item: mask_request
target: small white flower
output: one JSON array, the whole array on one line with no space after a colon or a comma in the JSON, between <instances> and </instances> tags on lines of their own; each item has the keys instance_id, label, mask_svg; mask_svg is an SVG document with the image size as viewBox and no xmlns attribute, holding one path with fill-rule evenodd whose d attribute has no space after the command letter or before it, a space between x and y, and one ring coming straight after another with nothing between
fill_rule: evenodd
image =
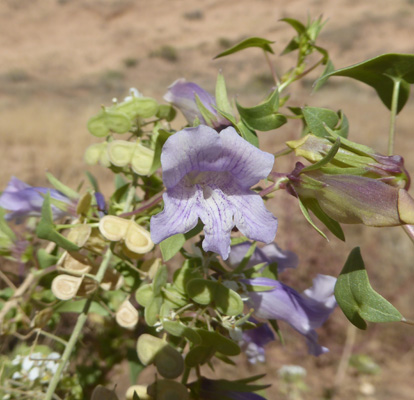
<instances>
[{"instance_id":1,"label":"small white flower","mask_svg":"<svg viewBox=\"0 0 414 400\"><path fill-rule=\"evenodd\" d=\"M143 94L140 92L135 88L130 88L129 93L130 91L130 95L124 98L124 102L127 102L131 100L136 97L143 97Z\"/></svg>"}]
</instances>

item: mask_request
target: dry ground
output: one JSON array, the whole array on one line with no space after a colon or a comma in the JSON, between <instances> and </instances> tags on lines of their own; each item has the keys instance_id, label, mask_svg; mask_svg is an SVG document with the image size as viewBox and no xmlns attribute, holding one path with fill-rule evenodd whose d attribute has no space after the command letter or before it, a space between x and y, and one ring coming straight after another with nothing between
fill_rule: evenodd
<instances>
[{"instance_id":1,"label":"dry ground","mask_svg":"<svg viewBox=\"0 0 414 400\"><path fill-rule=\"evenodd\" d=\"M271 0L151 0L0 0L0 187L4 187L12 174L32 184L45 185L44 171L48 170L67 183L76 186L83 177L83 150L94 141L85 128L87 119L98 111L100 104L109 104L112 97L122 97L131 86L160 100L168 85L179 77L185 77L212 91L218 69L222 69L227 81L229 93L243 104L252 105L265 96L269 88L269 72L260 52L251 49L239 55L214 61L211 57L223 50L223 46L249 36L261 36L276 41L274 47L276 55L283 49L293 32L280 18L291 17L305 21L308 15L315 17L322 14L329 20L320 38L320 45L329 48L335 67L346 66L386 52L414 53L414 3L409 0L368 0L364 2L353 0L293 0L289 1ZM338 274L350 250L357 245L361 245L373 286L396 305L407 318L414 319L411 305L414 301L412 286L414 280L413 249L401 229L378 230L361 227L346 227L346 244L333 240L327 243L316 235L298 214L297 205L282 194L272 201L271 207L280 220L278 243L300 253L301 264L299 270L285 277L286 282L294 282L297 287L305 288L316 272ZM370 326L367 332L358 333L354 352L370 355L383 368L379 376L358 376L351 370L346 376L337 399L412 399L414 329L406 325ZM346 337L347 322L338 309L325 329L320 332L321 340L331 349L330 353L317 359L305 357L304 344L293 334L287 334L287 346L283 349L276 343L272 344L267 366L248 367L242 357L237 372L227 367L220 370L220 376L232 378L239 374L268 372L267 381L274 383L270 398L278 400L277 369L284 364L298 364L307 368L308 399L319 399L332 384ZM309 96L311 80L292 89L292 103L342 109L349 118L351 126L350 138L374 147L385 153L389 114L371 89L357 83L338 78L317 94ZM409 157L414 145L411 128L414 103L412 99L399 117L396 152L404 156L409 170L414 171L414 157ZM297 136L299 125L288 125L275 134L260 135L266 148L276 151L282 140ZM104 192L111 193L111 176L97 168L90 168L100 179ZM292 58L274 57L276 67L280 72L291 65ZM363 395L359 389L363 381L371 382L376 390L371 396Z\"/></svg>"}]
</instances>

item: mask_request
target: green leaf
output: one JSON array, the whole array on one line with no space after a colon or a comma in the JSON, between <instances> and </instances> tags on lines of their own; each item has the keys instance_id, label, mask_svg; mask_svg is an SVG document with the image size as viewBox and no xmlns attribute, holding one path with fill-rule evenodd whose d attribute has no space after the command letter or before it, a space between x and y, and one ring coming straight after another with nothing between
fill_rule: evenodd
<instances>
[{"instance_id":1,"label":"green leaf","mask_svg":"<svg viewBox=\"0 0 414 400\"><path fill-rule=\"evenodd\" d=\"M174 336L179 337L184 337L191 341L194 345L200 345L202 342L200 335L198 334L196 330L186 326L178 321L174 321L164 320L163 323L163 327L165 331Z\"/></svg>"},{"instance_id":2,"label":"green leaf","mask_svg":"<svg viewBox=\"0 0 414 400\"><path fill-rule=\"evenodd\" d=\"M257 47L261 48L265 51L274 54L273 50L269 45L275 42L263 38L257 37L253 37L244 40L237 44L231 48L221 53L214 57L215 59L232 54L251 47Z\"/></svg>"},{"instance_id":3,"label":"green leaf","mask_svg":"<svg viewBox=\"0 0 414 400\"><path fill-rule=\"evenodd\" d=\"M55 243L62 248L68 251L77 251L81 248L75 244L67 239L62 235L56 231L55 226L53 222L53 214L52 214L50 194L48 191L44 198L42 207L41 218L36 230L36 234L39 238L43 239L48 240Z\"/></svg>"},{"instance_id":4,"label":"green leaf","mask_svg":"<svg viewBox=\"0 0 414 400\"><path fill-rule=\"evenodd\" d=\"M355 247L351 252L337 280L335 287L335 297L339 306L351 323L360 329L366 329L367 325L365 321L374 322L391 322L400 321L404 318L394 306L371 288L368 277L359 247Z\"/></svg>"},{"instance_id":5,"label":"green leaf","mask_svg":"<svg viewBox=\"0 0 414 400\"><path fill-rule=\"evenodd\" d=\"M79 198L80 195L74 190L67 186L61 182L49 172L48 173L47 171L46 176L50 183L60 192L66 196L70 198L75 199Z\"/></svg>"},{"instance_id":6,"label":"green leaf","mask_svg":"<svg viewBox=\"0 0 414 400\"><path fill-rule=\"evenodd\" d=\"M335 70L334 66L331 60L328 60L326 64L325 68L321 76L315 83L313 89L313 93L315 93L317 91L325 84L329 77L329 74Z\"/></svg>"},{"instance_id":7,"label":"green leaf","mask_svg":"<svg viewBox=\"0 0 414 400\"><path fill-rule=\"evenodd\" d=\"M157 295L159 296L153 296L153 297L149 305L145 307L144 316L146 323L150 326L154 326L157 321L158 323L160 310L163 302L163 299L161 295Z\"/></svg>"},{"instance_id":8,"label":"green leaf","mask_svg":"<svg viewBox=\"0 0 414 400\"><path fill-rule=\"evenodd\" d=\"M215 348L215 350L227 356L236 356L240 354L240 347L232 340L215 331L209 331L205 329L196 329L196 331L201 338L203 345Z\"/></svg>"},{"instance_id":9,"label":"green leaf","mask_svg":"<svg viewBox=\"0 0 414 400\"><path fill-rule=\"evenodd\" d=\"M16 236L12 229L10 228L5 219L5 215L7 214L6 210L0 207L0 236L8 238L7 242L13 242L16 240Z\"/></svg>"},{"instance_id":10,"label":"green leaf","mask_svg":"<svg viewBox=\"0 0 414 400\"><path fill-rule=\"evenodd\" d=\"M195 228L184 234L177 234L170 237L166 239L160 243L160 247L161 251L164 261L168 261L182 248L186 241L195 236L201 232L203 228L203 224L199 223Z\"/></svg>"},{"instance_id":11,"label":"green leaf","mask_svg":"<svg viewBox=\"0 0 414 400\"><path fill-rule=\"evenodd\" d=\"M199 345L201 346L195 346L192 348L190 350L187 354L185 358L185 362L186 366L192 368L205 363L213 356L215 352L216 352L214 348L210 346L205 346Z\"/></svg>"},{"instance_id":12,"label":"green leaf","mask_svg":"<svg viewBox=\"0 0 414 400\"><path fill-rule=\"evenodd\" d=\"M88 171L85 171L85 173L87 177L95 192L99 192L99 186L97 181L93 174Z\"/></svg>"},{"instance_id":13,"label":"green leaf","mask_svg":"<svg viewBox=\"0 0 414 400\"><path fill-rule=\"evenodd\" d=\"M285 116L277 112L279 105L279 94L277 88L264 102L256 106L249 108L242 107L236 100L236 105L243 122L250 128L254 130L265 131L273 130L278 128L287 122L287 120Z\"/></svg>"},{"instance_id":14,"label":"green leaf","mask_svg":"<svg viewBox=\"0 0 414 400\"><path fill-rule=\"evenodd\" d=\"M320 137L324 137L329 136L329 134L324 125L332 129L338 124L339 120L338 113L330 109L323 108L309 107L304 107L302 110L303 115L310 132L314 135Z\"/></svg>"},{"instance_id":15,"label":"green leaf","mask_svg":"<svg viewBox=\"0 0 414 400\"><path fill-rule=\"evenodd\" d=\"M154 277L152 284L153 292L154 296L158 296L161 292L162 288L166 285L168 277L168 273L166 265L161 265L158 269Z\"/></svg>"},{"instance_id":16,"label":"green leaf","mask_svg":"<svg viewBox=\"0 0 414 400\"><path fill-rule=\"evenodd\" d=\"M38 250L37 254L37 258L39 265L40 269L44 269L56 264L58 261L59 257L50 254L44 249L42 248Z\"/></svg>"},{"instance_id":17,"label":"green leaf","mask_svg":"<svg viewBox=\"0 0 414 400\"><path fill-rule=\"evenodd\" d=\"M391 110L393 88L396 81L401 81L399 93L397 112L400 112L408 100L410 91L410 84L414 84L414 55L410 54L384 54L357 64L330 72L322 76L319 80L325 80L332 76L340 76L349 77L360 81L374 88L382 101L387 108Z\"/></svg>"},{"instance_id":18,"label":"green leaf","mask_svg":"<svg viewBox=\"0 0 414 400\"><path fill-rule=\"evenodd\" d=\"M289 18L281 18L283 19L279 20L287 23L296 30L296 31L299 35L305 33L306 31L306 27L299 21L295 19Z\"/></svg>"},{"instance_id":19,"label":"green leaf","mask_svg":"<svg viewBox=\"0 0 414 400\"><path fill-rule=\"evenodd\" d=\"M197 107L205 121L205 124L209 126L213 126L213 122L217 120L216 116L208 109L200 99L198 95L199 94L195 94L195 99ZM198 127L199 123L197 123Z\"/></svg>"}]
</instances>

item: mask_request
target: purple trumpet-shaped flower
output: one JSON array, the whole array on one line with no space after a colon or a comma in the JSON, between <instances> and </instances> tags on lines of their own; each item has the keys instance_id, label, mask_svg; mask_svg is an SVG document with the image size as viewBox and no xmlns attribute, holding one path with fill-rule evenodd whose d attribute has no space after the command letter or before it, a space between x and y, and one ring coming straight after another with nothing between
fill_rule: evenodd
<instances>
[{"instance_id":1,"label":"purple trumpet-shaped flower","mask_svg":"<svg viewBox=\"0 0 414 400\"><path fill-rule=\"evenodd\" d=\"M301 294L281 282L266 278L257 278L242 280L245 284L257 287L263 286L267 287L265 291L253 291L249 292L249 297L248 304L255 309L254 314L257 318L267 319L273 319L285 321L300 333L306 337L309 353L317 356L328 351L328 349L318 344L318 337L315 329L321 326L328 318L336 306L336 302L333 294L336 278L325 275L318 275L313 281L313 286L305 291ZM268 290L269 286L273 288Z\"/></svg>"},{"instance_id":2,"label":"purple trumpet-shaped flower","mask_svg":"<svg viewBox=\"0 0 414 400\"><path fill-rule=\"evenodd\" d=\"M211 113L213 117L211 122L214 128L223 128L231 125L231 122L220 115L215 108L216 104L215 98L209 93L196 84L191 82L188 82L182 78L177 80L168 88L168 92L164 96L165 100L171 103L181 111L189 124L193 126L197 118L202 125L207 125L207 122L202 115L196 101L196 95L205 108Z\"/></svg>"},{"instance_id":3,"label":"purple trumpet-shaped flower","mask_svg":"<svg viewBox=\"0 0 414 400\"><path fill-rule=\"evenodd\" d=\"M296 268L298 264L298 258L296 254L290 251L284 251L280 249L276 243L271 243L261 248L256 247L245 268L249 268L262 263L270 264L277 263L278 271L279 273L288 268ZM228 261L229 265L234 268L241 263L244 257L251 246L251 242L244 242L233 246L232 245Z\"/></svg>"},{"instance_id":4,"label":"purple trumpet-shaped flower","mask_svg":"<svg viewBox=\"0 0 414 400\"><path fill-rule=\"evenodd\" d=\"M189 385L190 389L195 396L193 397L202 400L265 400L263 397L253 392L253 390L260 390L268 387L271 385L264 385L258 384L248 385L252 380L247 379L235 381L230 381L222 379L220 380L211 380L203 377L198 381L194 382Z\"/></svg>"},{"instance_id":5,"label":"purple trumpet-shaped flower","mask_svg":"<svg viewBox=\"0 0 414 400\"><path fill-rule=\"evenodd\" d=\"M50 193L51 198L59 202L63 207L59 208L52 204L53 219L57 219L68 214L68 206L72 205L72 201L67 197L57 190L43 187L33 187L23 182L16 177L12 177L9 182L6 188L0 196L0 207L1 207L10 212L6 214L5 219L7 220L11 220L15 219L19 224L24 218L32 216L40 216L45 194Z\"/></svg>"},{"instance_id":6,"label":"purple trumpet-shaped flower","mask_svg":"<svg viewBox=\"0 0 414 400\"><path fill-rule=\"evenodd\" d=\"M223 259L227 259L230 251L230 233L234 226L251 239L271 243L274 239L277 227L277 219L267 210L261 197L249 188L260 180L267 177L273 167L274 157L270 154L262 151L242 139L232 127L225 128L219 135L213 128L201 125L195 128L189 128L178 132L169 138L164 145L161 156L164 183L167 189L163 196L164 210L151 218L151 236L154 243L159 243L169 237L178 233L186 233L196 226L199 218L203 221L205 237L202 248L206 251L212 251L221 255Z\"/></svg>"},{"instance_id":7,"label":"purple trumpet-shaped flower","mask_svg":"<svg viewBox=\"0 0 414 400\"><path fill-rule=\"evenodd\" d=\"M244 330L242 334L242 338L239 342L240 347L245 353L249 362L252 364L256 364L256 362L265 362L265 351L264 346L269 343L276 339L275 338L274 334L267 324L262 324L254 328L245 330ZM250 320L255 323L258 323L252 317Z\"/></svg>"}]
</instances>

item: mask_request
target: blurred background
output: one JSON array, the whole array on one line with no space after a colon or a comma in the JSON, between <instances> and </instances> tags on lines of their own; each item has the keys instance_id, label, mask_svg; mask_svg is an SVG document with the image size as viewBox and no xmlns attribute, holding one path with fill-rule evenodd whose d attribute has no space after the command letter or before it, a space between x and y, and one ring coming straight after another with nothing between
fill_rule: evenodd
<instances>
[{"instance_id":1,"label":"blurred background","mask_svg":"<svg viewBox=\"0 0 414 400\"><path fill-rule=\"evenodd\" d=\"M414 2L410 0L335 0L254 0L200 0L196 2L189 0L0 0L0 188L4 188L12 174L32 185L47 186L45 172L49 171L75 189L84 178L83 152L88 145L98 141L86 129L87 120L99 110L101 104L110 105L112 97L124 98L132 87L160 101L168 86L177 78L184 77L213 92L217 73L221 69L225 77L229 95L245 106L254 105L266 96L273 84L269 69L261 52L254 48L224 59L212 60L216 54L249 36L259 36L275 41L273 61L279 74L295 64L294 55L278 56L294 34L292 28L279 20L288 16L302 21L322 15L327 21L318 44L328 49L335 67L341 68L384 53L414 53ZM316 273L338 275L351 248L360 245L373 287L394 304L407 319L414 319L414 269L412 244L400 228L379 229L345 225L346 243L341 243L332 237L329 243L318 236L304 220L294 199L281 192L268 203L280 222L277 240L280 247L298 252L300 259L299 269L282 275L283 281L301 290L309 286ZM365 357L379 367L371 369L351 365L340 383L341 389L337 399L412 399L412 378L414 371L414 327L402 324L369 325L368 331L357 332L353 353ZM306 355L306 347L301 337L284 326L286 344L284 348L277 342L270 344L266 365L249 366L243 357L238 358L241 368L217 366L218 376L232 379L250 374L268 373L266 381L274 384L269 398L285 398L277 372L282 365L293 364L307 368L306 390L297 398L316 399L326 396L335 379L347 334L348 323L340 310L336 310L332 318L320 332L321 343L330 348L330 353L317 358ZM321 106L343 111L350 120L350 138L386 153L389 113L371 88L344 78L334 78L320 91L310 96L316 73L290 89L290 105ZM409 157L414 145L412 133L414 102L412 98L397 119L396 153L404 156L409 171L414 171L414 157ZM300 123L289 123L278 130L260 135L262 147L271 152L280 150L285 140L299 137ZM86 167L99 178L103 193L110 195L113 181L111 175L99 167ZM275 168L282 172L293 169L294 159L288 159ZM112 372L121 389L123 373L121 369Z\"/></svg>"}]
</instances>

